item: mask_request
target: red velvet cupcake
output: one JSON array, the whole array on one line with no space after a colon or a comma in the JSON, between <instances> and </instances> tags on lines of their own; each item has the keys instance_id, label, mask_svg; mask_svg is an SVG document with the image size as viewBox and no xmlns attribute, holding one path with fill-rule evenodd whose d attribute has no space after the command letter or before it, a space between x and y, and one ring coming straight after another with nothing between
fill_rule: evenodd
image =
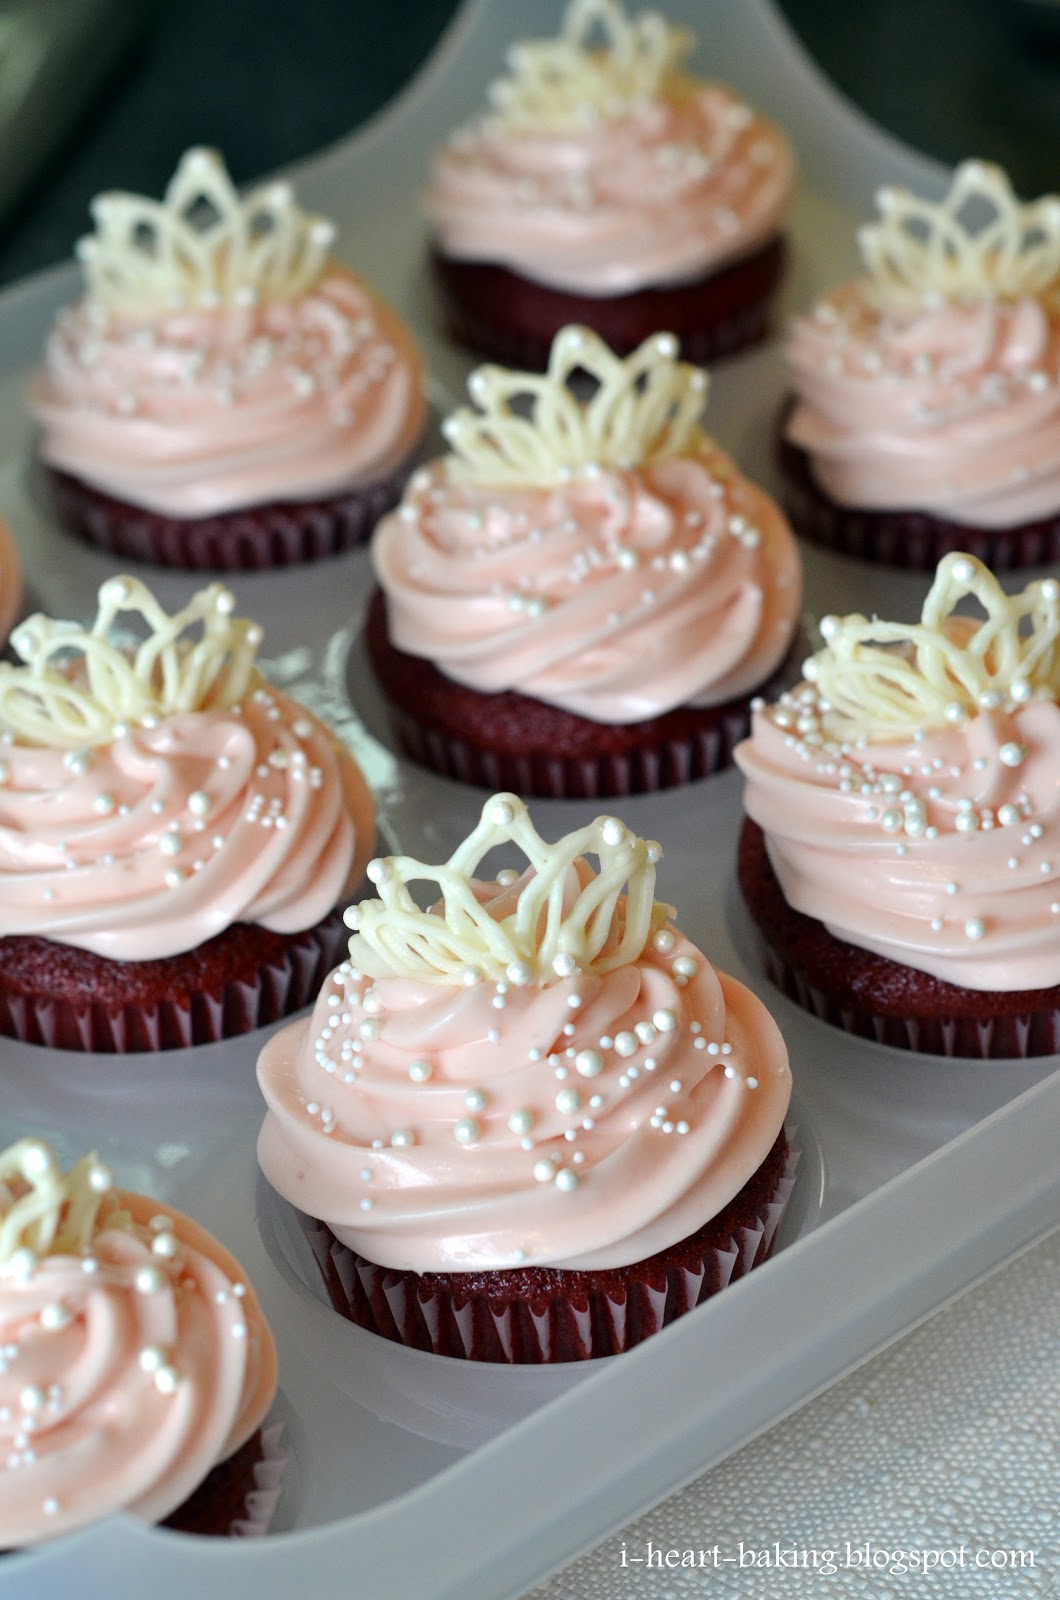
<instances>
[{"instance_id":1,"label":"red velvet cupcake","mask_svg":"<svg viewBox=\"0 0 1060 1600\"><path fill-rule=\"evenodd\" d=\"M708 362L760 339L785 262L782 229L793 186L793 163L787 138L726 86L694 79L681 68L694 39L651 11L629 19L618 0L572 0L558 38L518 44L509 55L508 75L490 87L491 111L451 137L436 159L425 204L435 233L434 263L448 321L457 337L504 363L544 368L554 336L571 322L590 326L620 353L628 353L661 327L674 332L687 359Z\"/></svg>"},{"instance_id":2,"label":"red velvet cupcake","mask_svg":"<svg viewBox=\"0 0 1060 1600\"><path fill-rule=\"evenodd\" d=\"M97 620L90 631L35 615L17 628L12 641L25 666L0 665L0 1033L53 1047L101 1052L164 1049L214 1041L278 1019L309 1001L342 948L341 921L333 908L359 879L373 843L373 801L358 768L315 717L265 684L253 666L261 629L232 615L232 595L214 584L171 618L137 580L118 577L101 586ZM147 624L149 635L134 650L110 642L116 616L133 612Z\"/></svg>"},{"instance_id":3,"label":"red velvet cupcake","mask_svg":"<svg viewBox=\"0 0 1060 1600\"><path fill-rule=\"evenodd\" d=\"M756 714L753 734L735 755L748 780L738 874L745 899L766 950L770 974L798 1002L840 1028L894 1046L940 1055L1001 1058L1048 1055L1060 1049L1060 583L1048 578L1009 598L982 564L966 554L943 560L918 626L833 617L821 623L827 646L805 666L806 682ZM988 614L982 623L953 612L971 594Z\"/></svg>"},{"instance_id":4,"label":"red velvet cupcake","mask_svg":"<svg viewBox=\"0 0 1060 1600\"><path fill-rule=\"evenodd\" d=\"M784 503L799 534L867 560L930 571L949 552L971 553L998 571L1060 561L1060 200L1051 195L1031 206L1019 206L1002 171L977 161L959 166L948 196L937 207L896 190L880 191L881 220L860 235L869 275L832 292L793 325L788 352L796 392L782 419L780 456Z\"/></svg>"},{"instance_id":5,"label":"red velvet cupcake","mask_svg":"<svg viewBox=\"0 0 1060 1600\"><path fill-rule=\"evenodd\" d=\"M785 670L795 631L802 584L791 531L773 503L743 476L698 426L707 384L700 370L678 363L673 337L659 334L623 362L587 329L570 328L557 337L546 376L480 368L468 387L481 412L459 411L444 426L454 452L414 475L399 510L381 522L371 552L386 602L375 602L367 634L371 656L404 749L422 763L469 782L511 786L531 795L620 796L689 781L724 767L749 724L750 696Z\"/></svg>"},{"instance_id":6,"label":"red velvet cupcake","mask_svg":"<svg viewBox=\"0 0 1060 1600\"><path fill-rule=\"evenodd\" d=\"M658 846L635 837L616 818L601 818L550 846L540 839L514 795L489 799L479 827L441 868L389 857L368 868L382 898L353 908L350 956L326 983L312 1019L274 1035L259 1059L259 1080L269 1108L258 1147L267 1180L309 1219L308 1228L334 1306L355 1322L401 1344L462 1358L494 1362L576 1361L628 1349L768 1257L793 1182L794 1160L783 1127L791 1089L786 1053L774 1021L748 989L716 970L667 920L671 912L652 898ZM492 850L515 843L531 863L525 874L503 870L493 883L479 881L479 862ZM418 912L406 884L436 880L441 898L433 913Z\"/></svg>"},{"instance_id":7,"label":"red velvet cupcake","mask_svg":"<svg viewBox=\"0 0 1060 1600\"><path fill-rule=\"evenodd\" d=\"M396 501L423 428L422 362L408 330L368 286L326 257L334 232L330 223L300 213L283 183L261 187L241 201L215 153L193 149L184 157L162 203L124 194L102 195L93 206L97 232L79 247L88 287L84 300L58 317L31 393L31 410L41 429L39 449L67 526L120 557L198 570L270 567L330 555L366 538L380 515Z\"/></svg>"},{"instance_id":8,"label":"red velvet cupcake","mask_svg":"<svg viewBox=\"0 0 1060 1600\"><path fill-rule=\"evenodd\" d=\"M0 1320L6 1357L0 1377L0 1487L0 1549L27 1548L86 1526L118 1510L186 1531L235 1535L265 1532L277 1499L282 1468L277 1428L261 1427L276 1387L276 1355L271 1333L238 1264L219 1243L189 1218L143 1195L114 1190L110 1171L89 1155L65 1174L48 1144L26 1137L0 1154Z\"/></svg>"}]
</instances>

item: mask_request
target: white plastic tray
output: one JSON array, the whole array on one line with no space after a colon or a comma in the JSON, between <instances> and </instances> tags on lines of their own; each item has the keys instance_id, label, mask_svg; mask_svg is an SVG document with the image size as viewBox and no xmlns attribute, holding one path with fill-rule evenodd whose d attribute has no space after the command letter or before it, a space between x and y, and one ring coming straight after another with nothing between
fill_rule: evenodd
<instances>
[{"instance_id":1,"label":"white plastic tray","mask_svg":"<svg viewBox=\"0 0 1060 1600\"><path fill-rule=\"evenodd\" d=\"M130 1187L141 1187L191 1211L235 1251L254 1280L277 1334L291 1462L278 1531L262 1542L208 1541L164 1533L120 1516L52 1547L0 1561L0 1600L68 1600L68 1596L228 1597L236 1584L266 1600L326 1586L367 1599L514 1596L790 1411L1060 1220L1055 1131L1060 1119L1060 1062L970 1064L906 1056L843 1036L795 1009L758 976L730 876L741 808L736 774L621 805L629 825L664 842L659 893L680 905L682 925L721 967L745 976L770 1002L788 1038L807 1154L783 1251L770 1263L631 1354L572 1372L481 1369L391 1347L345 1324L298 1280L279 1210L256 1177L254 1141L262 1110L252 1072L262 1035L190 1052L116 1059L63 1055L0 1041L0 1141L31 1129L52 1137L71 1155L93 1144ZM340 222L339 254L379 284L414 324L427 349L440 410L460 399L468 360L437 337L416 200L429 148L477 105L510 40L554 30L562 0L472 0L426 71L394 107L358 136L295 173L301 199ZM788 305L800 304L853 265L852 231L881 179L940 189L943 174L866 123L823 82L765 0L668 0L668 13L699 28L701 67L736 84L793 131L803 170ZM378 742L385 729L356 635L370 580L363 552L295 570L236 578L239 608L267 624L266 652L278 677L341 724L379 790L386 841L440 860L473 824L483 795L396 763ZM57 532L33 494L20 392L54 310L77 293L76 274L63 268L0 295L0 411L7 447L0 465L0 507L11 518L27 561L31 604L61 615L85 615L111 562ZM783 383L775 347L717 370L709 424L752 474L769 483L771 426ZM807 550L808 609L916 613L924 580ZM585 819L584 804L539 802L540 825L553 836ZM180 602L195 584L189 576L149 573L165 604Z\"/></svg>"}]
</instances>

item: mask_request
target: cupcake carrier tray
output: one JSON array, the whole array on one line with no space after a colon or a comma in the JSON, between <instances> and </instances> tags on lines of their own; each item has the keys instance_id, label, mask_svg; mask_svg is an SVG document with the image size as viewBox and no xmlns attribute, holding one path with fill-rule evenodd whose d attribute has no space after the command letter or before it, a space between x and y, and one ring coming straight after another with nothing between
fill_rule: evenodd
<instances>
[{"instance_id":1,"label":"cupcake carrier tray","mask_svg":"<svg viewBox=\"0 0 1060 1600\"><path fill-rule=\"evenodd\" d=\"M803 1163L775 1259L628 1355L569 1368L481 1368L394 1347L343 1322L308 1285L299 1232L257 1175L254 1148L262 1111L253 1073L262 1034L192 1051L123 1058L70 1056L0 1040L0 1135L5 1143L31 1129L53 1138L68 1156L93 1145L127 1187L141 1188L190 1211L234 1251L255 1283L277 1336L289 1467L276 1531L263 1541L206 1541L157 1531L120 1516L59 1544L0 1562L0 1600L67 1600L68 1595L222 1596L239 1584L268 1600L324 1585L367 1599L515 1596L751 1438L1060 1222L1055 1132L1060 1123L1060 1062L950 1062L898 1053L842 1035L796 1009L762 978L732 880L741 786L733 772L668 793L616 803L535 802L540 827L554 837L606 808L664 844L658 894L678 904L682 926L719 966L746 978L770 1004L790 1044ZM427 350L437 411L458 401L470 362L435 332L416 201L429 148L476 108L510 41L554 30L562 0L470 0L422 76L380 120L295 174L301 201L339 221L338 254L376 282L413 323ZM883 178L941 191L943 173L867 124L817 74L766 0L667 0L667 14L699 29L701 68L734 83L793 132L803 172L786 306L799 305L854 266L853 231ZM337 725L360 757L380 797L382 846L442 860L475 822L484 795L395 761L358 638L370 573L363 551L301 568L231 578L241 612L264 622L269 672ZM25 553L29 609L85 616L112 562L56 530L33 482L21 391L54 310L77 293L76 273L63 267L0 296L0 406L8 447L0 468L0 502ZM715 371L707 423L751 475L771 483L770 439L784 384L775 346ZM915 615L925 581L806 548L807 610ZM166 606L181 603L202 578L144 569Z\"/></svg>"}]
</instances>

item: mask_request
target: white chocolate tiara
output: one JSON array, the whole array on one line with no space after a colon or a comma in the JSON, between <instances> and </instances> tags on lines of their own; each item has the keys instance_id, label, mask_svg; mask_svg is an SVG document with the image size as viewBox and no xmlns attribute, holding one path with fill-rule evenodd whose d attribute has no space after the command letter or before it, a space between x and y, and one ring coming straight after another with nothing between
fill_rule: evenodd
<instances>
[{"instance_id":1,"label":"white chocolate tiara","mask_svg":"<svg viewBox=\"0 0 1060 1600\"><path fill-rule=\"evenodd\" d=\"M537 986L573 972L604 973L637 960L652 933L672 910L654 901L655 864L662 855L659 846L636 836L614 817L602 817L550 845L541 839L531 823L525 804L513 794L498 794L486 802L477 827L443 866L428 866L409 857L387 857L369 863L368 874L380 896L348 909L345 922L357 931L350 941L350 956L357 968L373 978L397 975L429 982L470 985L485 981ZM512 842L522 850L531 866L507 915L498 918L476 899L473 888L477 867L490 850ZM435 912L419 910L407 886L420 879L436 883L442 896ZM594 873L583 859L588 852L599 857L599 871Z\"/></svg>"},{"instance_id":2,"label":"white chocolate tiara","mask_svg":"<svg viewBox=\"0 0 1060 1600\"><path fill-rule=\"evenodd\" d=\"M531 374L490 365L472 372L467 388L480 413L462 407L445 420L442 431L453 451L447 467L452 480L499 486L549 486L566 480L576 473L609 468L629 469L695 453L706 439L699 424L708 395L708 379L700 368L677 361L678 341L669 333L654 334L626 359L616 356L597 334L586 328L569 325L553 339L546 374ZM578 397L570 382L577 373L595 380L596 390L587 400Z\"/></svg>"},{"instance_id":3,"label":"white chocolate tiara","mask_svg":"<svg viewBox=\"0 0 1060 1600\"><path fill-rule=\"evenodd\" d=\"M96 233L80 240L76 249L84 270L90 299L123 315L149 315L187 308L249 305L261 300L294 298L320 278L336 231L328 220L305 214L295 205L290 185L280 182L262 185L241 199L216 151L192 148L183 156L162 202L118 191L99 195L91 207Z\"/></svg>"},{"instance_id":4,"label":"white chocolate tiara","mask_svg":"<svg viewBox=\"0 0 1060 1600\"><path fill-rule=\"evenodd\" d=\"M500 125L515 130L548 131L583 127L604 119L617 117L671 94L680 82L678 68L693 46L693 36L671 25L658 13L646 12L635 19L628 18L619 0L573 0L565 15L559 38L518 43L508 54L509 75L491 84L489 94Z\"/></svg>"},{"instance_id":5,"label":"white chocolate tiara","mask_svg":"<svg viewBox=\"0 0 1060 1600\"><path fill-rule=\"evenodd\" d=\"M68 1173L64 1173L52 1148L41 1139L24 1138L0 1153L0 1275L28 1273L40 1258L52 1255L74 1255L86 1253L101 1222L101 1207L108 1211L107 1225L127 1225L126 1214L117 1212L111 1197L112 1173L92 1154L81 1159Z\"/></svg>"},{"instance_id":6,"label":"white chocolate tiara","mask_svg":"<svg viewBox=\"0 0 1060 1600\"><path fill-rule=\"evenodd\" d=\"M939 299L1045 297L1060 290L1060 197L1050 194L1027 206L1019 203L1004 172L998 166L978 161L966 161L957 167L948 195L935 205L898 188L881 188L876 199L882 220L859 231L859 245L881 303L899 309Z\"/></svg>"},{"instance_id":7,"label":"white chocolate tiara","mask_svg":"<svg viewBox=\"0 0 1060 1600\"><path fill-rule=\"evenodd\" d=\"M89 631L76 623L50 619L38 613L23 621L9 639L25 666L0 663L0 727L26 742L60 748L92 747L113 741L120 729L178 713L234 705L244 698L255 677L254 658L263 633L258 624L233 616L234 599L230 591L215 583L198 592L184 608L170 617L143 582L130 577L114 577L99 587L97 618ZM109 637L116 618L120 612L137 612L151 629L146 639L127 650ZM201 638L184 637L200 623Z\"/></svg>"},{"instance_id":8,"label":"white chocolate tiara","mask_svg":"<svg viewBox=\"0 0 1060 1600\"><path fill-rule=\"evenodd\" d=\"M856 615L823 618L820 629L827 646L804 664L803 676L816 690L825 733L843 738L896 739L963 720L981 710L1011 709L1034 698L1060 696L1060 582L1052 578L1032 582L1019 594L1008 596L986 566L973 556L955 553L941 560L918 624L889 623ZM987 613L984 621L954 615L955 607L967 596L973 596Z\"/></svg>"}]
</instances>

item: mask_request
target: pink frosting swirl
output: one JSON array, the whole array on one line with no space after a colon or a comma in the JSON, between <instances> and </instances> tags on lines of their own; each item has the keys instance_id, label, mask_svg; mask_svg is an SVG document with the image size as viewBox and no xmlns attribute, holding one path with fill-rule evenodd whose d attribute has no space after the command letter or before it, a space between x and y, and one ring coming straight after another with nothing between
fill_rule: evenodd
<instances>
[{"instance_id":1,"label":"pink frosting swirl","mask_svg":"<svg viewBox=\"0 0 1060 1600\"><path fill-rule=\"evenodd\" d=\"M176 714L124 733L108 746L76 752L12 743L0 744L0 935L36 934L120 960L153 959L192 949L237 921L256 923L279 932L303 931L324 917L361 876L373 844L373 801L359 769L316 718L276 691L261 686L234 708Z\"/></svg>"},{"instance_id":2,"label":"pink frosting swirl","mask_svg":"<svg viewBox=\"0 0 1060 1600\"><path fill-rule=\"evenodd\" d=\"M374 564L387 598L390 631L397 647L433 661L447 676L487 693L511 688L601 723L624 723L655 716L681 704L718 704L760 685L784 656L794 632L802 585L792 532L771 500L743 478L716 447L699 457L677 459L633 470L588 472L556 488L496 489L450 482L444 460L414 476L401 508L379 524L373 548Z\"/></svg>"},{"instance_id":3,"label":"pink frosting swirl","mask_svg":"<svg viewBox=\"0 0 1060 1600\"><path fill-rule=\"evenodd\" d=\"M950 302L904 311L887 311L873 301L870 285L862 280L842 287L794 324L788 350L798 401L787 423L787 436L809 454L815 478L835 502L874 509L907 508L926 510L960 523L987 528L1016 525L1048 516L1060 509L1060 320L1035 298Z\"/></svg>"},{"instance_id":4,"label":"pink frosting swirl","mask_svg":"<svg viewBox=\"0 0 1060 1600\"><path fill-rule=\"evenodd\" d=\"M326 982L313 1016L273 1037L259 1058L259 1081L269 1108L259 1140L259 1160L270 1183L291 1203L328 1223L338 1237L381 1265L416 1271L490 1269L522 1264L599 1268L632 1263L685 1237L722 1209L761 1164L781 1130L790 1095L790 1076L780 1032L762 1004L739 983L717 971L677 930L662 928L638 960L599 976L579 973L528 989L482 983L463 988L397 977L369 982L344 962ZM492 884L481 888L483 899L503 893Z\"/></svg>"},{"instance_id":5,"label":"pink frosting swirl","mask_svg":"<svg viewBox=\"0 0 1060 1600\"><path fill-rule=\"evenodd\" d=\"M454 135L438 155L425 203L443 252L448 256L503 264L534 280L562 289L602 296L691 280L751 253L780 231L793 188L793 164L787 139L723 85L689 85L686 93L571 132L507 132L491 118Z\"/></svg>"},{"instance_id":6,"label":"pink frosting swirl","mask_svg":"<svg viewBox=\"0 0 1060 1600\"><path fill-rule=\"evenodd\" d=\"M105 1227L94 1238L91 1256L47 1255L27 1273L8 1269L0 1279L0 1545L7 1548L40 1542L123 1509L151 1522L167 1516L259 1427L276 1391L276 1359L272 1336L238 1265L221 1245L191 1220L141 1195L118 1195L138 1227Z\"/></svg>"},{"instance_id":7,"label":"pink frosting swirl","mask_svg":"<svg viewBox=\"0 0 1060 1600\"><path fill-rule=\"evenodd\" d=\"M987 991L1016 991L1060 984L1060 708L1053 701L1037 700L1011 711L981 711L959 727L929 731L919 738L845 745L808 745L797 735L795 705L774 707L756 714L751 738L738 747L735 759L747 778L745 809L765 832L769 856L788 902L847 941L966 988Z\"/></svg>"},{"instance_id":8,"label":"pink frosting swirl","mask_svg":"<svg viewBox=\"0 0 1060 1600\"><path fill-rule=\"evenodd\" d=\"M354 276L333 267L313 289L292 300L268 300L252 306L175 312L159 321L115 316L86 300L59 316L31 391L31 410L41 429L40 453L44 461L132 504L189 519L265 502L322 498L383 479L410 455L423 429L422 363L409 333L394 313Z\"/></svg>"},{"instance_id":9,"label":"pink frosting swirl","mask_svg":"<svg viewBox=\"0 0 1060 1600\"><path fill-rule=\"evenodd\" d=\"M22 580L19 556L7 522L0 517L0 647L6 639L12 624L17 617L22 597Z\"/></svg>"}]
</instances>

